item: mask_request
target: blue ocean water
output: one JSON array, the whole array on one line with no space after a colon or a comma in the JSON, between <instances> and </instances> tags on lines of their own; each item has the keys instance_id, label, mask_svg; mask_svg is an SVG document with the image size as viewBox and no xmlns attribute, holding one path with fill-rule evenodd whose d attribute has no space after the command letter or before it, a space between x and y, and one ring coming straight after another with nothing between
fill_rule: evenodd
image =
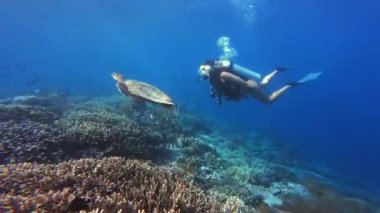
<instances>
[{"instance_id":1,"label":"blue ocean water","mask_svg":"<svg viewBox=\"0 0 380 213\"><path fill-rule=\"evenodd\" d=\"M74 94L93 96L109 96L117 93L110 75L116 69L129 78L143 80L158 86L172 96L179 105L194 109L203 115L231 126L231 132L238 130L251 131L266 131L282 138L281 143L287 143L304 156L300 161L316 168L325 169L343 180L356 182L372 189L371 193L380 193L380 139L380 96L376 93L380 90L378 61L380 54L379 1L296 0L292 1L274 0L205 0L160 0L156 1L142 0L120 0L108 1L98 0L36 1L2 0L0 6L0 97L6 97L28 93L38 90L62 90ZM286 82L300 78L309 72L324 71L320 79L292 90L273 105L266 106L252 100L246 100L240 103L225 103L219 107L209 96L209 85L197 77L197 69L204 60L218 57L220 53L215 42L220 36L228 36L239 54L234 60L238 63L263 74L278 66L291 67L289 71L276 78L268 89L272 91Z\"/></svg>"}]
</instances>

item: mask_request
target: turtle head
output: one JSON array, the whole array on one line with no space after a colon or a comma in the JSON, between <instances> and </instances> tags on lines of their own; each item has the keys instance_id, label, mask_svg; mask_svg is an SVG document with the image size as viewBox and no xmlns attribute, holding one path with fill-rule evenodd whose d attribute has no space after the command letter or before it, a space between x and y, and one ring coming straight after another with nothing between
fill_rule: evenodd
<instances>
[{"instance_id":1,"label":"turtle head","mask_svg":"<svg viewBox=\"0 0 380 213\"><path fill-rule=\"evenodd\" d=\"M113 79L120 83L125 81L124 77L119 73L115 72L113 72L111 76L112 76Z\"/></svg>"}]
</instances>

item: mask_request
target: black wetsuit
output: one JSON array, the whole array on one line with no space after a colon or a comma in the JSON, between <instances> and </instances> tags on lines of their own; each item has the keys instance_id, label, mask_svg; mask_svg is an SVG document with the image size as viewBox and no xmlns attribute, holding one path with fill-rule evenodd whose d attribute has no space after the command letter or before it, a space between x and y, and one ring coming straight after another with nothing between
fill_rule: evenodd
<instances>
[{"instance_id":1,"label":"black wetsuit","mask_svg":"<svg viewBox=\"0 0 380 213\"><path fill-rule=\"evenodd\" d=\"M211 72L210 73L209 80L213 90L212 92L215 95L217 99L217 103L221 104L221 97L225 96L227 100L239 100L243 98L241 94L241 90L240 85L236 84L232 82L222 82L221 77L221 72L228 72L238 76L240 77L242 76L237 75L235 71L232 69L233 65L232 61L230 67L213 68ZM245 80L247 79L242 78Z\"/></svg>"}]
</instances>

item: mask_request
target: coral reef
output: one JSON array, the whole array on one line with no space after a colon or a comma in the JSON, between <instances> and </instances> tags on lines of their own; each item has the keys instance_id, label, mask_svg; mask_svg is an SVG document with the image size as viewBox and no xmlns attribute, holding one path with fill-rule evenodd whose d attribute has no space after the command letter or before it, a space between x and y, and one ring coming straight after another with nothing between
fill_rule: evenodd
<instances>
[{"instance_id":1,"label":"coral reef","mask_svg":"<svg viewBox=\"0 0 380 213\"><path fill-rule=\"evenodd\" d=\"M125 116L102 110L90 112L82 110L73 110L55 123L61 131L64 136L66 141L71 143L76 147L82 147L82 149L95 149L103 155L108 156L124 156L134 158L152 158L162 149L165 141L160 132L152 131L148 128L137 123Z\"/></svg>"},{"instance_id":2,"label":"coral reef","mask_svg":"<svg viewBox=\"0 0 380 213\"><path fill-rule=\"evenodd\" d=\"M222 211L226 213L229 212L241 212L244 207L245 206L243 201L240 198L236 197L229 197L226 201L222 207Z\"/></svg>"},{"instance_id":3,"label":"coral reef","mask_svg":"<svg viewBox=\"0 0 380 213\"><path fill-rule=\"evenodd\" d=\"M161 167L154 166L148 163L134 160L125 160L121 158L113 157L101 159L86 159L65 162L55 165L33 164L29 163L0 166L0 210L20 212L30 211L47 212L60 212L67 211L70 204L75 199L83 199L88 205L88 210L100 209L109 212L115 212L119 210L126 212L137 212L137 210L148 212L217 212L220 204L205 196L201 190L182 179L169 170Z\"/></svg>"},{"instance_id":4,"label":"coral reef","mask_svg":"<svg viewBox=\"0 0 380 213\"><path fill-rule=\"evenodd\" d=\"M66 154L60 149L63 139L60 135L60 131L57 129L49 125L28 120L23 120L18 122L12 121L0 121L0 163L21 162L55 162L61 159L63 159Z\"/></svg>"},{"instance_id":5,"label":"coral reef","mask_svg":"<svg viewBox=\"0 0 380 213\"><path fill-rule=\"evenodd\" d=\"M209 188L213 185L213 181L218 181L219 177L214 172L222 163L220 162L218 154L216 150L208 144L198 138L192 137L186 137L182 135L177 138L177 143L180 154L175 161L177 169L179 169L186 174L192 176L204 189Z\"/></svg>"},{"instance_id":6,"label":"coral reef","mask_svg":"<svg viewBox=\"0 0 380 213\"><path fill-rule=\"evenodd\" d=\"M285 167L279 166L263 160L259 159L255 158L257 159L252 159L252 160L249 165L250 175L247 181L251 184L256 185L261 185L265 187L270 187L271 184L276 182L287 181L294 181L295 177L295 174L291 171Z\"/></svg>"},{"instance_id":7,"label":"coral reef","mask_svg":"<svg viewBox=\"0 0 380 213\"><path fill-rule=\"evenodd\" d=\"M165 126L159 123L168 123L171 114L157 113L161 116L154 117L155 122L150 123L152 116L148 113L149 120L137 122L135 117L130 114L125 114L117 109L112 110L111 105L106 109L107 102L95 101L84 101L84 99L74 97L70 98L63 95L50 94L45 97L33 96L25 96L4 100L0 106L0 145L0 163L15 162L57 162L70 159L78 159L84 157L121 156L133 158L156 159L166 155L166 145L172 141L175 134L166 133L164 129L171 133L173 129L169 125Z\"/></svg>"},{"instance_id":8,"label":"coral reef","mask_svg":"<svg viewBox=\"0 0 380 213\"><path fill-rule=\"evenodd\" d=\"M53 162L65 156L59 148L59 144L64 141L60 131L53 125L54 121L60 118L60 113L45 106L31 105L26 105L22 102L25 102L35 98L34 96L26 98L18 98L7 104L0 104L0 163L19 162ZM19 103L14 103L16 101Z\"/></svg>"},{"instance_id":9,"label":"coral reef","mask_svg":"<svg viewBox=\"0 0 380 213\"><path fill-rule=\"evenodd\" d=\"M325 178L297 167L272 144L273 139L257 132L231 132L231 128L224 128L197 115L183 107L180 113L150 104L135 102L120 96L90 99L81 97L72 97L62 93L50 93L11 98L0 100L0 165L0 206L0 212L6 212L12 209L16 212L32 210L50 212L78 211L84 209L95 212L114 212L118 210L125 212L135 212L139 210L147 212L220 212L224 213L305 212L374 212L374 208L370 203L341 193ZM153 163L168 165L171 169L155 166L150 163L128 159L150 159Z\"/></svg>"},{"instance_id":10,"label":"coral reef","mask_svg":"<svg viewBox=\"0 0 380 213\"><path fill-rule=\"evenodd\" d=\"M4 99L0 100L0 104L14 104L19 105L36 106L48 108L50 110L58 114L62 112L72 104L76 101L74 97L69 97L67 93L61 92L39 92L32 95L28 95L18 96L12 98Z\"/></svg>"},{"instance_id":11,"label":"coral reef","mask_svg":"<svg viewBox=\"0 0 380 213\"><path fill-rule=\"evenodd\" d=\"M236 142L237 137L229 137L227 136L221 137L217 135L201 135L197 138L193 137L185 137L178 141L182 155L177 158L177 166L188 173L192 174L195 180L203 189L223 194L227 197L234 196L242 200L244 204L253 207L259 207L262 203L266 203L270 205L281 205L284 194L296 194L296 189L290 181L294 180L295 174L290 170L286 168L252 156L248 152L251 150L244 147L252 144L242 141ZM264 148L261 154L265 155L265 149L270 152L274 149ZM252 140L252 138L248 137L244 140ZM227 200L222 198L221 203ZM265 146L261 145L258 149Z\"/></svg>"},{"instance_id":12,"label":"coral reef","mask_svg":"<svg viewBox=\"0 0 380 213\"><path fill-rule=\"evenodd\" d=\"M13 104L5 105L1 104L0 107L0 121L9 121L11 120L16 122L18 121L27 120L25 119L43 123L51 123L53 122L60 117L59 115L49 110L48 108L39 106L31 106L27 105Z\"/></svg>"},{"instance_id":13,"label":"coral reef","mask_svg":"<svg viewBox=\"0 0 380 213\"><path fill-rule=\"evenodd\" d=\"M258 207L263 202L264 198L260 195L258 195L254 188L246 184L239 181L234 180L229 177L228 177L219 183L214 185L211 190L216 191L220 193L225 195L225 197L237 197L243 201L246 205L253 207ZM219 200L222 202L225 200Z\"/></svg>"},{"instance_id":14,"label":"coral reef","mask_svg":"<svg viewBox=\"0 0 380 213\"><path fill-rule=\"evenodd\" d=\"M188 112L184 113L182 113L180 117L179 124L181 128L181 133L182 133L187 136L193 137L197 135L198 134L211 134L212 132L213 127L215 127L215 124L199 116L194 115ZM184 110L188 110L184 107L182 107L186 109L181 109Z\"/></svg>"},{"instance_id":15,"label":"coral reef","mask_svg":"<svg viewBox=\"0 0 380 213\"><path fill-rule=\"evenodd\" d=\"M326 213L376 213L378 210L374 205L360 199L345 196L335 191L330 187L323 184L313 181L309 181L304 184L310 192L310 196L306 197L298 196L290 196L286 201L280 208L280 209L294 213L301 213L305 212L312 213L317 213L321 212Z\"/></svg>"},{"instance_id":16,"label":"coral reef","mask_svg":"<svg viewBox=\"0 0 380 213\"><path fill-rule=\"evenodd\" d=\"M139 101L135 101L118 96L114 96L109 98L99 98L87 101L84 105L82 104L86 108L80 108L86 111L95 111L104 110L115 113L119 115L123 115L127 117L140 125L149 127L152 131L156 131L160 132L163 136L168 137L176 134L181 131L178 112L174 109L170 109L157 105L149 103ZM80 105L77 107L81 107Z\"/></svg>"}]
</instances>

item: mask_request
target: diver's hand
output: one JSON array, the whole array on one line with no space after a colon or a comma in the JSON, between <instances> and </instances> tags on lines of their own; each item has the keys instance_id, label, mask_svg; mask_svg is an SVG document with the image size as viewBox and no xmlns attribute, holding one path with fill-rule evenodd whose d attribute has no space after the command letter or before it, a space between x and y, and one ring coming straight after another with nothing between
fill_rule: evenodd
<instances>
[{"instance_id":1,"label":"diver's hand","mask_svg":"<svg viewBox=\"0 0 380 213\"><path fill-rule=\"evenodd\" d=\"M219 105L221 105L222 104L221 97L217 97L216 99L216 103Z\"/></svg>"},{"instance_id":2,"label":"diver's hand","mask_svg":"<svg viewBox=\"0 0 380 213\"><path fill-rule=\"evenodd\" d=\"M214 98L215 96L215 91L213 90L211 90L210 95L211 98Z\"/></svg>"}]
</instances>

